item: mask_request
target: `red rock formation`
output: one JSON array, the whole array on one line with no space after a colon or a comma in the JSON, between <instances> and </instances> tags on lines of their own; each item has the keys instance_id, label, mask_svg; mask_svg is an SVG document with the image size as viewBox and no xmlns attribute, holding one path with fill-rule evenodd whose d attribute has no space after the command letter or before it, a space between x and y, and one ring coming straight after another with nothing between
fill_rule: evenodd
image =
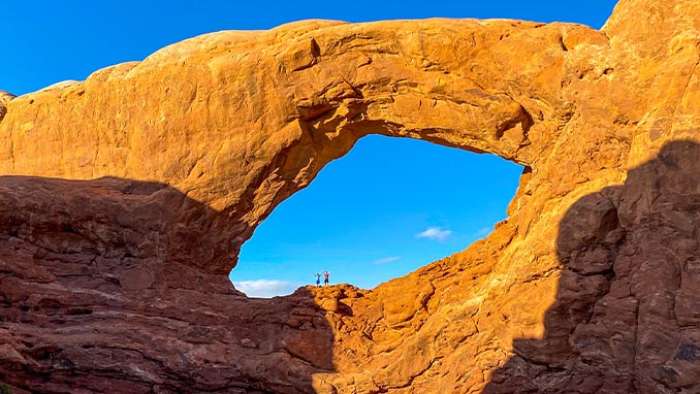
<instances>
[{"instance_id":1,"label":"red rock formation","mask_svg":"<svg viewBox=\"0 0 700 394\"><path fill-rule=\"evenodd\" d=\"M123 64L97 72L82 83L64 83L23 97L0 96L0 241L0 379L18 390L49 393L300 392L381 393L569 392L646 393L697 392L700 388L700 277L697 273L700 148L698 89L700 4L693 0L622 0L602 32L575 25L508 21L438 20L350 24L316 21L288 25L266 32L222 32L191 39L161 50L140 63ZM227 277L242 243L279 202L309 183L326 163L345 154L359 138L370 133L416 138L479 152L491 152L527 166L506 220L486 239L461 252L367 292L346 286L299 289L294 295L270 300L249 299L230 287Z\"/></svg>"}]
</instances>

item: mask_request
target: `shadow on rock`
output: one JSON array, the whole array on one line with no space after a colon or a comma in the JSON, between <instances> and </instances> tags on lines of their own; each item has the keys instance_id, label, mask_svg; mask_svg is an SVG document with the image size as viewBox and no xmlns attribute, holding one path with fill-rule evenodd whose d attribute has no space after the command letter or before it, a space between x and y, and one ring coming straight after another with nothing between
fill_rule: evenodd
<instances>
[{"instance_id":1,"label":"shadow on rock","mask_svg":"<svg viewBox=\"0 0 700 394\"><path fill-rule=\"evenodd\" d=\"M226 271L216 264L231 251L231 236L236 236L235 220L225 212L217 212L165 184L110 178L82 181L25 177L0 177L0 382L35 393L314 393L312 375L332 371L333 335L322 308L316 304L313 291L303 287L290 296L271 299L249 299L231 287Z\"/></svg>"},{"instance_id":2,"label":"shadow on rock","mask_svg":"<svg viewBox=\"0 0 700 394\"><path fill-rule=\"evenodd\" d=\"M700 220L700 145L690 141L674 141L664 146L656 158L630 170L625 184L582 197L569 209L560 225L557 246L562 269L556 301L546 314L544 338L515 340L513 345L515 355L493 375L485 393L654 393L697 392L700 388L700 264L698 224Z\"/></svg>"}]
</instances>

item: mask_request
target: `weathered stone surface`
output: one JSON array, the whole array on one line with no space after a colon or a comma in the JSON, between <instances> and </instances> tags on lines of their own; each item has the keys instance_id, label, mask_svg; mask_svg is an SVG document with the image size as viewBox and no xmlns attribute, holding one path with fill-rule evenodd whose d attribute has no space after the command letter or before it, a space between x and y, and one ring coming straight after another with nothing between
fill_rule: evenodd
<instances>
[{"instance_id":1,"label":"weathered stone surface","mask_svg":"<svg viewBox=\"0 0 700 394\"><path fill-rule=\"evenodd\" d=\"M14 95L11 94L5 91L0 90L0 121L2 120L5 115L7 110L6 109L7 104L10 100L14 98Z\"/></svg>"},{"instance_id":2,"label":"weathered stone surface","mask_svg":"<svg viewBox=\"0 0 700 394\"><path fill-rule=\"evenodd\" d=\"M509 21L435 20L349 24L321 21L299 22L265 32L223 32L202 36L167 47L143 61L100 70L81 83L64 83L18 98L0 94L0 375L0 381L31 392L167 393L172 392L474 393L525 392L690 393L700 391L700 263L698 229L700 210L700 85L700 3L693 0L622 0L602 32L576 25ZM507 217L490 236L461 252L369 291L346 286L299 289L294 295L270 300L248 299L230 287L226 277L243 242L278 203L309 183L324 165L346 153L358 139L370 133L423 139L478 152L491 152L527 166Z\"/></svg>"}]
</instances>

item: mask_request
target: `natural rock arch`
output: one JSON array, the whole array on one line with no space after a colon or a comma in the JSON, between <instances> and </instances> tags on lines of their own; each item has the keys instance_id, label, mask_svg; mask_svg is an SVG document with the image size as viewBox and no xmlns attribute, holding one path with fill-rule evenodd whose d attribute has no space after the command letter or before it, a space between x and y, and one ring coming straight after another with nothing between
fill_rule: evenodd
<instances>
[{"instance_id":1,"label":"natural rock arch","mask_svg":"<svg viewBox=\"0 0 700 394\"><path fill-rule=\"evenodd\" d=\"M205 246L234 244L232 251L218 250L212 255L196 257L206 271L221 272L230 268L230 258L253 228L277 203L308 183L323 165L347 152L357 139L368 133L413 137L476 151L488 151L529 166L548 148L551 133L571 116L559 89L567 76L569 57L563 45L605 46L607 42L602 34L579 26L538 24L512 21L430 20L412 23L390 22L350 25L328 22L303 22L260 33L224 32L202 36L165 48L140 63L125 64L98 71L82 83L64 84L12 100L1 127L12 143L4 145L0 158L5 174L37 175L76 179L90 179L107 176L166 183L226 216L226 223L217 229L224 235ZM525 53L532 59L526 67L516 67L521 61L516 54Z\"/></svg>"},{"instance_id":2,"label":"natural rock arch","mask_svg":"<svg viewBox=\"0 0 700 394\"><path fill-rule=\"evenodd\" d=\"M139 63L122 64L95 73L82 83L63 84L21 97L0 96L0 170L2 249L1 272L0 377L11 384L45 393L78 387L89 391L136 392L200 391L349 392L479 392L496 376L506 389L568 391L572 376L602 376L579 362L581 349L566 346L568 336L557 337L558 360L540 359L513 349L513 339L540 337L548 331L542 317L558 296L559 278L567 273L557 249L558 224L579 198L625 182L627 171L653 158L661 146L682 138L697 141L698 33L700 6L690 0L659 2L623 0L602 32L576 25L506 21L436 20L348 24L320 21L297 23L264 32L224 32L202 36L165 48ZM307 184L325 164L347 152L358 138L368 133L410 137L481 152L491 152L527 166L508 218L484 242L369 292L348 288L308 290L271 302L247 300L228 287L226 276L242 243L279 202ZM648 391L671 390L671 372L655 380L641 379L636 371L675 368L663 360L631 360L632 369L622 371L627 390ZM596 278L575 283L589 298ZM656 346L636 337L623 338L627 346ZM610 300L593 291L592 310ZM693 319L682 327L687 336L698 329ZM513 385L521 372L533 386ZM670 310L664 306L643 316L658 317ZM654 28L653 34L638 27L646 22ZM692 377L682 388L696 386Z\"/></svg>"}]
</instances>

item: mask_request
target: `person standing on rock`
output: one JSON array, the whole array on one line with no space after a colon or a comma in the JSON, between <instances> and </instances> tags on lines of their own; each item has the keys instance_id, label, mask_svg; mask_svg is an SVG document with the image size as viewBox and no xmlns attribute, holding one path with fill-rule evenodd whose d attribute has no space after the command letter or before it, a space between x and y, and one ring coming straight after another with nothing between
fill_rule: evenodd
<instances>
[{"instance_id":1,"label":"person standing on rock","mask_svg":"<svg viewBox=\"0 0 700 394\"><path fill-rule=\"evenodd\" d=\"M317 272L315 275L316 277L316 286L319 287L321 286L320 282L321 274Z\"/></svg>"},{"instance_id":2,"label":"person standing on rock","mask_svg":"<svg viewBox=\"0 0 700 394\"><path fill-rule=\"evenodd\" d=\"M323 275L324 277L324 286L328 286L329 284L330 273L328 271L324 271Z\"/></svg>"}]
</instances>

